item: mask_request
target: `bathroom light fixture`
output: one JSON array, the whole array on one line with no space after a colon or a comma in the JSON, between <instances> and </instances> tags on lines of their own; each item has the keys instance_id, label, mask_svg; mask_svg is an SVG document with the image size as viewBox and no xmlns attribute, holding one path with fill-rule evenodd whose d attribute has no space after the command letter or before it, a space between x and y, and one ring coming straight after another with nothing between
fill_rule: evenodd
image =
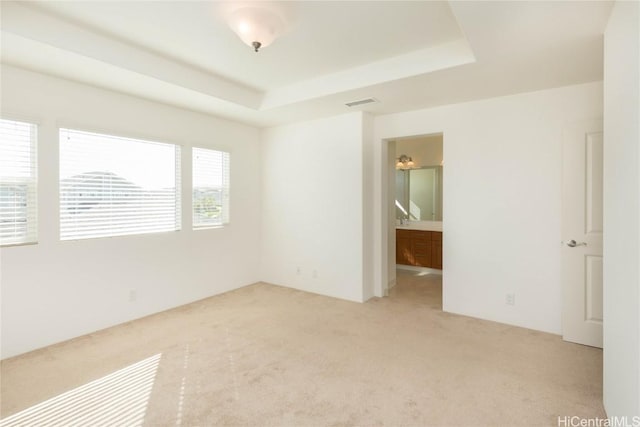
<instances>
[{"instance_id":1,"label":"bathroom light fixture","mask_svg":"<svg viewBox=\"0 0 640 427\"><path fill-rule=\"evenodd\" d=\"M231 28L240 38L245 43L253 48L257 52L262 48L271 44L284 31L286 22L284 16L278 12L277 8L273 7L267 2L252 2L248 3L239 3L237 8L227 15L227 19L228 23Z\"/></svg>"},{"instance_id":2,"label":"bathroom light fixture","mask_svg":"<svg viewBox=\"0 0 640 427\"><path fill-rule=\"evenodd\" d=\"M397 159L396 168L397 169L410 169L414 167L415 165L411 157L408 156L404 154L403 154Z\"/></svg>"}]
</instances>

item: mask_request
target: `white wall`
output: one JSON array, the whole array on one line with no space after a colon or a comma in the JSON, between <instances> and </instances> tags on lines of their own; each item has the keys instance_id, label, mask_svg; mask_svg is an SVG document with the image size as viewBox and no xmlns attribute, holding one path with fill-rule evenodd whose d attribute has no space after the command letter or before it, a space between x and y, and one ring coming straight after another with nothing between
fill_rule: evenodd
<instances>
[{"instance_id":1,"label":"white wall","mask_svg":"<svg viewBox=\"0 0 640 427\"><path fill-rule=\"evenodd\" d=\"M356 301L363 301L363 276L364 260L363 237L363 129L363 115L359 112L334 117L267 129L263 132L262 153L262 202L262 279L268 282L316 293Z\"/></svg>"},{"instance_id":2,"label":"white wall","mask_svg":"<svg viewBox=\"0 0 640 427\"><path fill-rule=\"evenodd\" d=\"M389 186L381 185L389 171L385 139L424 134L443 133L445 163L444 167L443 270L443 304L446 311L502 322L554 333L561 333L560 247L561 171L561 138L565 122L602 117L602 83L585 84L416 111L375 117L376 191L380 192L376 214L376 256L380 270L376 272L376 296L384 293L382 277L392 277L392 272L388 271L393 248L383 243L389 226ZM506 293L516 293L516 306L505 304Z\"/></svg>"},{"instance_id":3,"label":"white wall","mask_svg":"<svg viewBox=\"0 0 640 427\"><path fill-rule=\"evenodd\" d=\"M639 2L618 2L614 6L605 32L604 61L604 305L604 403L608 416L627 416L640 415L640 203L640 9Z\"/></svg>"},{"instance_id":4,"label":"white wall","mask_svg":"<svg viewBox=\"0 0 640 427\"><path fill-rule=\"evenodd\" d=\"M8 357L258 281L260 187L259 132L254 128L159 104L10 67L2 67L2 116L34 121L39 124L39 244L0 249L1 282L2 358ZM58 236L58 181L57 126L66 126L175 143L183 145L183 231L162 234L60 242ZM190 145L230 150L232 156L231 225L220 229L192 231L190 211ZM128 302L130 288L137 289L137 302Z\"/></svg>"}]
</instances>

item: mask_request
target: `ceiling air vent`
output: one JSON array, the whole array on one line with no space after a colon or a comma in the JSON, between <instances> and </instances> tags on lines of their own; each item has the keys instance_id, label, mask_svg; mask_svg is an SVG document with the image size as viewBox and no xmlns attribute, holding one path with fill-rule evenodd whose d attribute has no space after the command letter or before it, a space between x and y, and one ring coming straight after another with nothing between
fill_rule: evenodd
<instances>
[{"instance_id":1,"label":"ceiling air vent","mask_svg":"<svg viewBox=\"0 0 640 427\"><path fill-rule=\"evenodd\" d=\"M377 99L373 98L368 98L364 99L348 102L345 105L349 107L353 107L367 104L379 102Z\"/></svg>"}]
</instances>

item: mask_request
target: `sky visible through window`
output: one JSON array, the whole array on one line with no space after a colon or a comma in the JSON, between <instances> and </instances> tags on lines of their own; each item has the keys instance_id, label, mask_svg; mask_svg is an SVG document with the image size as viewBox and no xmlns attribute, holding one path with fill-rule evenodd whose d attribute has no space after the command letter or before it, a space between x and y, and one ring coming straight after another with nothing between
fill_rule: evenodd
<instances>
[{"instance_id":1,"label":"sky visible through window","mask_svg":"<svg viewBox=\"0 0 640 427\"><path fill-rule=\"evenodd\" d=\"M197 148L193 148L193 162L194 166L193 183L193 188L199 188L203 187L212 188L221 188L225 177L223 171L226 162L228 162L228 153L213 150Z\"/></svg>"}]
</instances>

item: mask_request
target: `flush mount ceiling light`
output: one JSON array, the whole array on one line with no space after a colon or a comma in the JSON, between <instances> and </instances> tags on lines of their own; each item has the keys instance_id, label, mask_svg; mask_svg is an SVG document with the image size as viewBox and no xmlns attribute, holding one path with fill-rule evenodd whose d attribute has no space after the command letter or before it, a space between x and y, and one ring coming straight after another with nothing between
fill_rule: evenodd
<instances>
[{"instance_id":1,"label":"flush mount ceiling light","mask_svg":"<svg viewBox=\"0 0 640 427\"><path fill-rule=\"evenodd\" d=\"M404 154L402 154L397 160L396 169L410 169L414 167L415 165L411 157L408 156Z\"/></svg>"},{"instance_id":2,"label":"flush mount ceiling light","mask_svg":"<svg viewBox=\"0 0 640 427\"><path fill-rule=\"evenodd\" d=\"M285 16L276 5L268 2L253 2L249 3L237 3L235 8L227 14L227 19L228 23L231 28L240 38L245 43L253 48L257 52L262 48L268 46L279 36L284 32L286 25L286 21Z\"/></svg>"}]
</instances>

